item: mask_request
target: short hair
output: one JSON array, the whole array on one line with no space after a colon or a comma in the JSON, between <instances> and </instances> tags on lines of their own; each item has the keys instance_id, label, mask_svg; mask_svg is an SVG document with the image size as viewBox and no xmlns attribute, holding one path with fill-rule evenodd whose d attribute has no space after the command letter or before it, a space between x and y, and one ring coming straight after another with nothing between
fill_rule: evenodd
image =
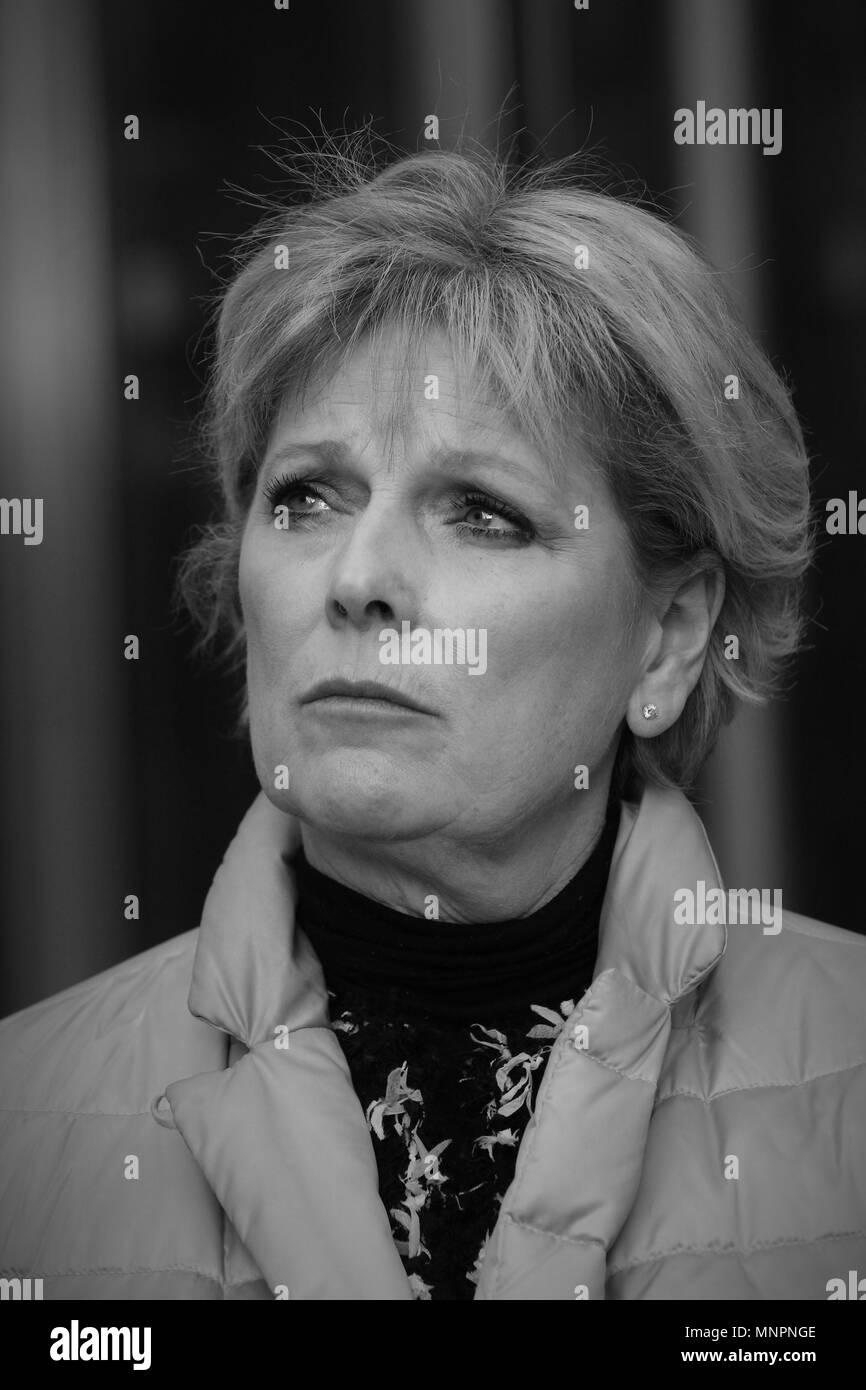
<instances>
[{"instance_id":1,"label":"short hair","mask_svg":"<svg viewBox=\"0 0 866 1390\"><path fill-rule=\"evenodd\" d=\"M199 647L219 649L230 664L243 665L245 642L237 579L241 535L267 441L282 402L337 366L364 338L398 327L416 345L434 328L445 333L480 385L547 456L567 461L577 439L605 479L628 532L636 595L661 593L674 576L715 565L725 573L725 596L699 680L674 726L652 739L635 738L625 726L618 752L619 776L686 788L693 780L739 700L765 704L801 639L803 580L812 552L807 452L788 390L767 357L744 329L715 271L685 235L638 201L593 187L569 159L521 166L485 149L431 150L384 160L350 137L340 137L305 162L305 199L264 200L265 215L242 241L217 298L215 344L203 419L206 454L218 477L221 512L182 559L177 592L200 628ZM726 659L726 637L738 640L738 659Z\"/></svg>"}]
</instances>

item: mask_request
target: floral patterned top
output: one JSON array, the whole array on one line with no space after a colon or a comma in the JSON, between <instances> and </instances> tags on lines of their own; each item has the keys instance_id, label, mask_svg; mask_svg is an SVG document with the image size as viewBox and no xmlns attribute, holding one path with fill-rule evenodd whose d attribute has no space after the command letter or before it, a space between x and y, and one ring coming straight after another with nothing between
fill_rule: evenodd
<instances>
[{"instance_id":1,"label":"floral patterned top","mask_svg":"<svg viewBox=\"0 0 866 1390\"><path fill-rule=\"evenodd\" d=\"M374 1139L382 1198L390 1214L395 1241L417 1299L468 1299L474 1297L478 1266L500 1204L514 1173L515 1159L552 1043L575 1004L564 1000L559 1011L533 1004L534 1024L514 1016L503 1029L476 1024L458 1032L445 1049L431 1022L385 1021L358 1000L333 1019ZM379 1060L402 1058L385 1076Z\"/></svg>"},{"instance_id":2,"label":"floral patterned top","mask_svg":"<svg viewBox=\"0 0 866 1390\"><path fill-rule=\"evenodd\" d=\"M517 1154L554 1041L591 981L597 949L599 919L618 821L617 807L611 807L599 843L580 871L560 893L537 912L511 922L466 925L427 920L384 907L313 869L300 850L292 862L298 887L297 919L321 961L329 989L331 1022L342 1047L369 1129L378 1167L380 1195L390 1217L393 1237L416 1299L473 1299L485 1245L514 1172Z\"/></svg>"}]
</instances>

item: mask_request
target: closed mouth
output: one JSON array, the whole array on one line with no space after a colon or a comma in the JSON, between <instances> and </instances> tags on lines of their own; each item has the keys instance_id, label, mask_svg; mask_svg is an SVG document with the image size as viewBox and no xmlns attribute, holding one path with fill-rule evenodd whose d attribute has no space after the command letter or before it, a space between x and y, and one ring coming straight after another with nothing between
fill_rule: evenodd
<instances>
[{"instance_id":1,"label":"closed mouth","mask_svg":"<svg viewBox=\"0 0 866 1390\"><path fill-rule=\"evenodd\" d=\"M342 679L322 681L314 686L302 699L301 704L332 699L337 700L343 699L364 702L370 704L392 705L427 714L434 714L432 710L416 702L398 690L375 681L359 681L355 682Z\"/></svg>"}]
</instances>

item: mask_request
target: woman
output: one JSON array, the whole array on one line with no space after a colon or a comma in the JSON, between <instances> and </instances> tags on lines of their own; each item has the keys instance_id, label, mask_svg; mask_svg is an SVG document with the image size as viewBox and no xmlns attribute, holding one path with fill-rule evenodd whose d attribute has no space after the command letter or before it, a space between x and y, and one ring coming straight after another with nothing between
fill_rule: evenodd
<instances>
[{"instance_id":1,"label":"woman","mask_svg":"<svg viewBox=\"0 0 866 1390\"><path fill-rule=\"evenodd\" d=\"M681 236L648 211L568 184L559 169L515 175L491 156L427 152L366 172L349 150L309 203L273 213L259 229L221 303L209 420L226 513L187 559L183 588L207 635L246 663L246 718L261 790L217 871L199 927L4 1022L3 1274L43 1278L45 1298L540 1299L824 1299L866 1261L866 943L858 936L778 909L778 893L726 891L686 789L739 700L764 700L798 640L800 590L810 551L807 456L785 387L730 313L715 276Z\"/></svg>"}]
</instances>

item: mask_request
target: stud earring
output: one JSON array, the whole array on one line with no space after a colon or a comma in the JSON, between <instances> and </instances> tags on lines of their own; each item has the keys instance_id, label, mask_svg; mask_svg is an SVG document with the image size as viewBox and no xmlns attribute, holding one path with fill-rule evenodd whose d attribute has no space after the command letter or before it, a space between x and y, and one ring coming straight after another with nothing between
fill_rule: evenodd
<instances>
[{"instance_id":1,"label":"stud earring","mask_svg":"<svg viewBox=\"0 0 866 1390\"><path fill-rule=\"evenodd\" d=\"M645 704L642 709L643 717L647 720L651 720L657 717L658 710L655 704Z\"/></svg>"}]
</instances>

